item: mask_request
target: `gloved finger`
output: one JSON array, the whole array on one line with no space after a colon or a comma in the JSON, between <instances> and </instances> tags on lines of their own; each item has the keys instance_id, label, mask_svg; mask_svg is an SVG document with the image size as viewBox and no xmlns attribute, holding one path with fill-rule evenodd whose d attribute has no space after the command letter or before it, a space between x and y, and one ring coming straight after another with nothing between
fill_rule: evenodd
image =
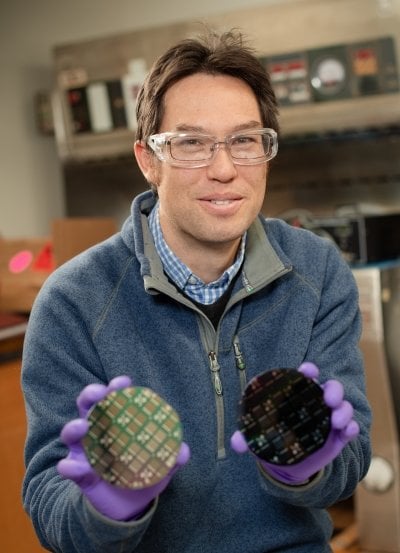
<instances>
[{"instance_id":1,"label":"gloved finger","mask_svg":"<svg viewBox=\"0 0 400 553\"><path fill-rule=\"evenodd\" d=\"M189 445L184 442L182 442L176 461L176 465L180 467L186 464L189 460L191 455Z\"/></svg>"},{"instance_id":2,"label":"gloved finger","mask_svg":"<svg viewBox=\"0 0 400 553\"><path fill-rule=\"evenodd\" d=\"M184 442L182 442L174 467L169 471L168 476L170 478L174 477L173 476L179 469L180 468L187 463L190 458L190 449L188 445Z\"/></svg>"},{"instance_id":3,"label":"gloved finger","mask_svg":"<svg viewBox=\"0 0 400 553\"><path fill-rule=\"evenodd\" d=\"M129 387L133 384L130 377L123 375L120 376L116 377L110 381L107 387L107 394L113 391Z\"/></svg>"},{"instance_id":4,"label":"gloved finger","mask_svg":"<svg viewBox=\"0 0 400 553\"><path fill-rule=\"evenodd\" d=\"M75 446L80 446L80 441L86 434L88 430L89 426L87 419L75 419L67 423L63 428L60 435L62 442L70 448L72 448Z\"/></svg>"},{"instance_id":5,"label":"gloved finger","mask_svg":"<svg viewBox=\"0 0 400 553\"><path fill-rule=\"evenodd\" d=\"M304 362L298 367L298 371L302 373L305 376L314 380L318 379L319 373L319 369L314 363L308 362Z\"/></svg>"},{"instance_id":6,"label":"gloved finger","mask_svg":"<svg viewBox=\"0 0 400 553\"><path fill-rule=\"evenodd\" d=\"M81 482L84 479L93 479L93 481L98 477L96 475L88 462L75 460L66 458L61 460L57 464L57 471L62 477L67 478L77 483Z\"/></svg>"},{"instance_id":7,"label":"gloved finger","mask_svg":"<svg viewBox=\"0 0 400 553\"><path fill-rule=\"evenodd\" d=\"M343 386L339 381L335 380L329 380L322 385L325 404L329 407L333 409L339 407L343 401L344 394L344 390Z\"/></svg>"},{"instance_id":8,"label":"gloved finger","mask_svg":"<svg viewBox=\"0 0 400 553\"><path fill-rule=\"evenodd\" d=\"M360 428L358 423L354 420L351 420L347 426L341 431L340 437L343 442L347 444L347 443L358 436L360 432Z\"/></svg>"},{"instance_id":9,"label":"gloved finger","mask_svg":"<svg viewBox=\"0 0 400 553\"><path fill-rule=\"evenodd\" d=\"M107 387L102 384L95 383L87 386L82 390L78 397L76 402L78 407L80 417L86 417L88 412L93 406L104 398L107 394Z\"/></svg>"},{"instance_id":10,"label":"gloved finger","mask_svg":"<svg viewBox=\"0 0 400 553\"><path fill-rule=\"evenodd\" d=\"M352 405L348 401L344 400L340 405L340 406L336 408L332 411L331 422L333 429L342 430L348 425L352 419L354 411Z\"/></svg>"},{"instance_id":11,"label":"gloved finger","mask_svg":"<svg viewBox=\"0 0 400 553\"><path fill-rule=\"evenodd\" d=\"M230 443L231 447L236 453L240 453L241 454L247 452L249 448L242 433L238 430L234 432L235 433L231 436Z\"/></svg>"}]
</instances>

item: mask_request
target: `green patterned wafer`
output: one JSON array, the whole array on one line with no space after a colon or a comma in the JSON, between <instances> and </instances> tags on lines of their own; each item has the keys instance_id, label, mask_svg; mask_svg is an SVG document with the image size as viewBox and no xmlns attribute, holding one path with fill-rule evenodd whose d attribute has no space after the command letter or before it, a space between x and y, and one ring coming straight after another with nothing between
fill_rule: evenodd
<instances>
[{"instance_id":1,"label":"green patterned wafer","mask_svg":"<svg viewBox=\"0 0 400 553\"><path fill-rule=\"evenodd\" d=\"M182 427L176 411L153 391L143 387L131 387L111 392L106 398L95 405L88 416L89 431L82 441L89 461L93 468L104 480L121 487L136 489L152 486L163 479L175 464L182 440Z\"/></svg>"}]
</instances>

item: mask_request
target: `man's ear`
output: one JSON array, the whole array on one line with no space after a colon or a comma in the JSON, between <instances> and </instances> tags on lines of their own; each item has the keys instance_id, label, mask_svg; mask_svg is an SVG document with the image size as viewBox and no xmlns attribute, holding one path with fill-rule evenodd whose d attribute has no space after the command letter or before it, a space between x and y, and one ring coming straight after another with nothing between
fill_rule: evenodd
<instances>
[{"instance_id":1,"label":"man's ear","mask_svg":"<svg viewBox=\"0 0 400 553\"><path fill-rule=\"evenodd\" d=\"M149 183L155 183L158 172L157 172L155 156L148 149L144 143L140 141L135 141L133 148L135 157L140 168L144 176Z\"/></svg>"}]
</instances>

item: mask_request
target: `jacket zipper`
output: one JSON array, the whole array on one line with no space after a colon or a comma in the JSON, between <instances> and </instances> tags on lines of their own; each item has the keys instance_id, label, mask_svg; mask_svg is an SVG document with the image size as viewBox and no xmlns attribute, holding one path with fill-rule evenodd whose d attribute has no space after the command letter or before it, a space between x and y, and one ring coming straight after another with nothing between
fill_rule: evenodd
<instances>
[{"instance_id":1,"label":"jacket zipper","mask_svg":"<svg viewBox=\"0 0 400 553\"><path fill-rule=\"evenodd\" d=\"M240 384L241 392L243 393L245 389L246 385L247 378L246 373L246 363L243 355L240 348L240 344L239 339L237 335L234 336L233 345L235 358L236 366L239 371Z\"/></svg>"},{"instance_id":2,"label":"jacket zipper","mask_svg":"<svg viewBox=\"0 0 400 553\"><path fill-rule=\"evenodd\" d=\"M209 357L210 367L212 374L215 393L219 396L223 396L222 383L220 376L219 377L220 368L215 351L210 351L208 355Z\"/></svg>"},{"instance_id":3,"label":"jacket zipper","mask_svg":"<svg viewBox=\"0 0 400 553\"><path fill-rule=\"evenodd\" d=\"M223 393L222 382L220 376L220 366L218 362L216 351L209 351L208 355L210 367L216 399L217 430L217 458L221 459L226 456L224 441L224 410Z\"/></svg>"}]
</instances>

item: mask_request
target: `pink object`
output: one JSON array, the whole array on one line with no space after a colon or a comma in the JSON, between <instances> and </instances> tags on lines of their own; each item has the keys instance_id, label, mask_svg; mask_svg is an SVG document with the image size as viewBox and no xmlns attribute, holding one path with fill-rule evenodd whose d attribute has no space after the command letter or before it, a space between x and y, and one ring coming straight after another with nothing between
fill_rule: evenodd
<instances>
[{"instance_id":1,"label":"pink object","mask_svg":"<svg viewBox=\"0 0 400 553\"><path fill-rule=\"evenodd\" d=\"M20 273L26 270L32 262L33 256L32 252L28 250L23 250L14 255L10 260L8 266L10 273Z\"/></svg>"}]
</instances>

